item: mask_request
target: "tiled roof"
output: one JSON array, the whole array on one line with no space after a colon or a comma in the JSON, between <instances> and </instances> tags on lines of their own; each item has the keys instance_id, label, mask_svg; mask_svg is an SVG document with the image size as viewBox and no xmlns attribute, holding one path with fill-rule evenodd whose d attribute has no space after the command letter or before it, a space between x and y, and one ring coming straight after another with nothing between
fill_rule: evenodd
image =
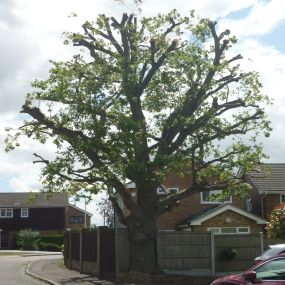
<instances>
[{"instance_id":1,"label":"tiled roof","mask_svg":"<svg viewBox=\"0 0 285 285\"><path fill-rule=\"evenodd\" d=\"M73 208L77 210L87 214L87 215L91 217L92 215L93 217L93 214L80 208L75 205L73 205L69 203L68 206Z\"/></svg>"},{"instance_id":2,"label":"tiled roof","mask_svg":"<svg viewBox=\"0 0 285 285\"><path fill-rule=\"evenodd\" d=\"M15 208L22 207L20 208L26 207L30 208L43 207L66 207L68 204L68 198L67 194L63 193L56 193L48 194L40 192L11 192L7 193L0 193L0 207L6 207Z\"/></svg>"},{"instance_id":3,"label":"tiled roof","mask_svg":"<svg viewBox=\"0 0 285 285\"><path fill-rule=\"evenodd\" d=\"M246 175L248 175L254 186L262 193L280 193L284 192L285 194L285 163L267 163L269 164L264 164L257 166L255 170L247 172Z\"/></svg>"},{"instance_id":4,"label":"tiled roof","mask_svg":"<svg viewBox=\"0 0 285 285\"><path fill-rule=\"evenodd\" d=\"M216 209L216 208L220 206L220 204L214 204L216 205L212 205L207 208L205 208L193 213L177 223L176 225L178 226L188 224L190 224L192 220L198 217L204 216L204 215L209 213Z\"/></svg>"}]
</instances>

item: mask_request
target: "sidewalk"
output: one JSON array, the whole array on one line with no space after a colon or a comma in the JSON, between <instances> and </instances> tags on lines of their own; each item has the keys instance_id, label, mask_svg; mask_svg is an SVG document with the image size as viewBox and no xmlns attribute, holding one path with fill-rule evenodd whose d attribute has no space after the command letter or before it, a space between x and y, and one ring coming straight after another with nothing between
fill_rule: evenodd
<instances>
[{"instance_id":1,"label":"sidewalk","mask_svg":"<svg viewBox=\"0 0 285 285\"><path fill-rule=\"evenodd\" d=\"M63 264L63 259L43 259L45 258L39 260L31 262L28 266L26 270L27 274L33 277L44 281L49 284L56 285L92 285L96 284L101 285L134 285L136 284L124 283L117 283L110 281L105 280L101 280L96 277L84 274L80 274L79 272L72 270L67 269Z\"/></svg>"}]
</instances>

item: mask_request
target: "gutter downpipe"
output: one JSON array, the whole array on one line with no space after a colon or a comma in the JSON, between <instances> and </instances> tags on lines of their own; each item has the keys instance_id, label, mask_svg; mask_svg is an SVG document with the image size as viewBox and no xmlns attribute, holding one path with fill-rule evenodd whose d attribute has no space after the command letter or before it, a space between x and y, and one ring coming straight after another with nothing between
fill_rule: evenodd
<instances>
[{"instance_id":1,"label":"gutter downpipe","mask_svg":"<svg viewBox=\"0 0 285 285\"><path fill-rule=\"evenodd\" d=\"M266 193L262 195L261 198L261 213L263 218L265 219L264 214L264 198L268 195Z\"/></svg>"}]
</instances>

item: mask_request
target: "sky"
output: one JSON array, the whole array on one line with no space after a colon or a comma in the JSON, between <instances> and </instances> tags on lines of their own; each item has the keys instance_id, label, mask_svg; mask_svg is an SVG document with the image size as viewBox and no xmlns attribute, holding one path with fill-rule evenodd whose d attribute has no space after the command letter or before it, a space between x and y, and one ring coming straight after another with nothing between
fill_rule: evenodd
<instances>
[{"instance_id":1,"label":"sky","mask_svg":"<svg viewBox=\"0 0 285 285\"><path fill-rule=\"evenodd\" d=\"M26 94L31 90L30 83L35 79L42 79L47 78L50 65L48 60L68 60L77 49L63 45L62 32L67 31L81 31L81 25L87 20L95 20L97 15L102 13L119 17L124 12L131 13L135 7L131 3L123 5L111 0L0 0L0 9L0 123L0 192L18 192L37 191L41 188L40 179L40 166L33 163L33 152L44 155L52 154L56 149L51 145L41 145L34 141L26 139L21 141L21 146L14 151L8 153L4 152L5 127L20 127L24 118L20 113ZM243 55L243 63L246 67L259 72L263 85L263 91L273 99L273 105L266 108L273 127L273 131L269 139L262 140L265 151L270 157L269 162L285 162L285 92L284 88L285 78L285 0L279 0L195 0L145 0L141 7L141 16L154 16L160 13L166 13L175 8L183 15L187 15L189 11L194 9L197 15L218 21L218 26L221 31L228 28L239 39L234 51ZM86 210L94 214L91 222L101 226L103 221L96 211L96 204L101 198L100 194L91 204L86 205ZM82 200L75 205L84 208L84 204ZM70 17L71 13L76 13L78 17Z\"/></svg>"}]
</instances>

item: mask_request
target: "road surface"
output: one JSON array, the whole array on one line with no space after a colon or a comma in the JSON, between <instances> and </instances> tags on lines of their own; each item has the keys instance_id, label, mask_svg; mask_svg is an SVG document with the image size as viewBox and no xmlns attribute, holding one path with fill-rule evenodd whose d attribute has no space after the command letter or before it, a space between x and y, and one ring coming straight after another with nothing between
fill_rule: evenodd
<instances>
[{"instance_id":1,"label":"road surface","mask_svg":"<svg viewBox=\"0 0 285 285\"><path fill-rule=\"evenodd\" d=\"M5 255L0 256L0 285L39 285L48 284L33 278L25 274L26 266L32 261L44 258L41 256L27 256L9 255L5 256ZM48 256L44 257L48 259ZM49 257L52 258L54 257Z\"/></svg>"}]
</instances>

